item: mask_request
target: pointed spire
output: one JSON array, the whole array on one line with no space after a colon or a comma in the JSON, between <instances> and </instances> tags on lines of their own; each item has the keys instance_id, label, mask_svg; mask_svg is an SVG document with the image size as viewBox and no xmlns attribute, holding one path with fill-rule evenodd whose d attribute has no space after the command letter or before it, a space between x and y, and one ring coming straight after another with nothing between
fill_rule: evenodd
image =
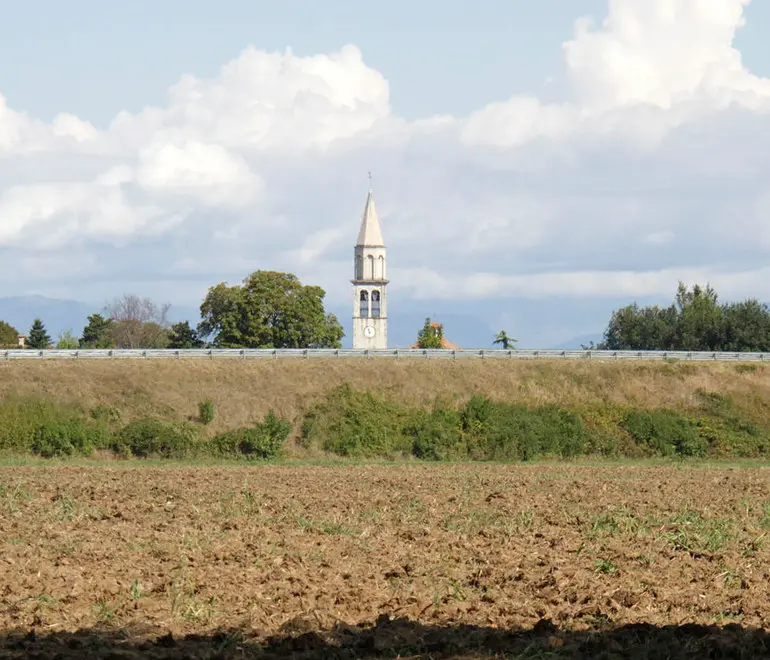
<instances>
[{"instance_id":1,"label":"pointed spire","mask_svg":"<svg viewBox=\"0 0 770 660\"><path fill-rule=\"evenodd\" d=\"M379 221L374 202L370 183L361 225L357 241L357 246L384 247L384 243L382 235ZM371 173L368 174L371 182Z\"/></svg>"}]
</instances>

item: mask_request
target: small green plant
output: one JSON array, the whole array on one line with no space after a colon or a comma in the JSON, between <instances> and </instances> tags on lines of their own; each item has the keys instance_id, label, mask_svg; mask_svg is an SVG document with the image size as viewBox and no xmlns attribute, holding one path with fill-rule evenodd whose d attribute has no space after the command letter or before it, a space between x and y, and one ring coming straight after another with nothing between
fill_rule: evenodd
<instances>
[{"instance_id":1,"label":"small green plant","mask_svg":"<svg viewBox=\"0 0 770 660\"><path fill-rule=\"evenodd\" d=\"M215 419L215 407L214 402L210 399L206 399L198 403L199 417L200 422L204 425L210 424Z\"/></svg>"},{"instance_id":2,"label":"small green plant","mask_svg":"<svg viewBox=\"0 0 770 660\"><path fill-rule=\"evenodd\" d=\"M129 455L145 458L155 456L165 458L183 458L192 454L197 448L197 435L193 426L185 424L168 422L148 417L130 422L119 431L112 444L113 450L120 454Z\"/></svg>"},{"instance_id":3,"label":"small green plant","mask_svg":"<svg viewBox=\"0 0 770 660\"><path fill-rule=\"evenodd\" d=\"M617 568L614 563L610 560L605 558L599 558L594 561L594 568L596 572L606 574L613 574L617 572Z\"/></svg>"},{"instance_id":4,"label":"small green plant","mask_svg":"<svg viewBox=\"0 0 770 660\"><path fill-rule=\"evenodd\" d=\"M135 601L139 600L142 596L142 592L141 585L138 578L135 578L131 584L130 591L132 599Z\"/></svg>"},{"instance_id":5,"label":"small green plant","mask_svg":"<svg viewBox=\"0 0 770 660\"><path fill-rule=\"evenodd\" d=\"M209 441L208 445L212 453L219 456L240 457L252 459L269 459L276 458L281 455L284 444L291 430L291 425L287 420L277 417L271 408L263 421L255 424L251 427L240 428L217 435Z\"/></svg>"}]
</instances>

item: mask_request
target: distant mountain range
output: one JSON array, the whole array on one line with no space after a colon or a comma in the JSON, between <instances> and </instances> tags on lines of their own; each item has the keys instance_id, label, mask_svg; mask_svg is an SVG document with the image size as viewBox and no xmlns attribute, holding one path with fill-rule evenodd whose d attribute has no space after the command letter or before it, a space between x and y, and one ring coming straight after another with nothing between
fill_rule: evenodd
<instances>
[{"instance_id":1,"label":"distant mountain range","mask_svg":"<svg viewBox=\"0 0 770 660\"><path fill-rule=\"evenodd\" d=\"M486 301L465 302L460 306L448 301L391 301L389 311L388 346L406 348L415 342L417 334L427 315L442 323L447 338L464 348L492 348L495 335L502 329L490 320L490 316L502 310ZM505 327L508 333L519 340L517 346L523 348L550 348L579 349L580 345L601 339L601 333L580 334L566 340L559 340L558 335L566 330L599 325L590 317L599 315L589 305L569 299L561 301L524 299L506 302L506 307L516 311L516 327ZM17 328L22 334L27 334L35 318L42 318L50 335L54 340L67 329L79 337L90 314L102 312L102 305L35 295L0 298L0 318ZM199 307L190 306L172 306L169 315L171 322L187 320L193 325L200 321ZM343 340L344 347L350 347L352 340L350 310L346 307L330 307L329 311L335 313L342 324L346 334ZM603 314L605 319L609 317L610 309ZM563 322L565 318L570 319L569 326Z\"/></svg>"}]
</instances>

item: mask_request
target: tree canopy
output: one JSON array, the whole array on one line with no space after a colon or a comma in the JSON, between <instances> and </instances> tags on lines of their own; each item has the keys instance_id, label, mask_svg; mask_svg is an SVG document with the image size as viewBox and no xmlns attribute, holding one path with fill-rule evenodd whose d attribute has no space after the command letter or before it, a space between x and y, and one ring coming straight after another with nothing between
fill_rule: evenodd
<instances>
[{"instance_id":1,"label":"tree canopy","mask_svg":"<svg viewBox=\"0 0 770 660\"><path fill-rule=\"evenodd\" d=\"M325 292L321 287L302 284L294 274L259 270L250 274L241 285L229 286L224 282L210 288L201 306L201 322L197 328L201 337L213 336L212 343L218 347L275 348L339 348L344 332L336 317L325 311L323 303Z\"/></svg>"},{"instance_id":2,"label":"tree canopy","mask_svg":"<svg viewBox=\"0 0 770 660\"><path fill-rule=\"evenodd\" d=\"M5 321L0 321L0 346L7 348L18 348L18 339L19 333L17 329Z\"/></svg>"},{"instance_id":3,"label":"tree canopy","mask_svg":"<svg viewBox=\"0 0 770 660\"><path fill-rule=\"evenodd\" d=\"M690 289L680 281L673 303L669 307L628 305L613 312L602 341L596 348L614 350L675 350L698 351L734 351L739 352L770 351L770 310L767 305L751 299L736 303L720 304L715 290L707 284L704 288L697 284Z\"/></svg>"}]
</instances>

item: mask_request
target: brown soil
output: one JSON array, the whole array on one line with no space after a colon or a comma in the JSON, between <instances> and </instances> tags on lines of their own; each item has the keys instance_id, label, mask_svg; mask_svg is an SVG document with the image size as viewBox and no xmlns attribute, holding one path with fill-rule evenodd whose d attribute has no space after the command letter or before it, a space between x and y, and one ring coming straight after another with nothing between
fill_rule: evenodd
<instances>
[{"instance_id":1,"label":"brown soil","mask_svg":"<svg viewBox=\"0 0 770 660\"><path fill-rule=\"evenodd\" d=\"M14 467L0 470L0 657L257 657L295 653L309 657L516 657L695 657L770 657L770 593L770 476L766 470L745 468L429 466L154 468L123 465L113 467Z\"/></svg>"}]
</instances>

